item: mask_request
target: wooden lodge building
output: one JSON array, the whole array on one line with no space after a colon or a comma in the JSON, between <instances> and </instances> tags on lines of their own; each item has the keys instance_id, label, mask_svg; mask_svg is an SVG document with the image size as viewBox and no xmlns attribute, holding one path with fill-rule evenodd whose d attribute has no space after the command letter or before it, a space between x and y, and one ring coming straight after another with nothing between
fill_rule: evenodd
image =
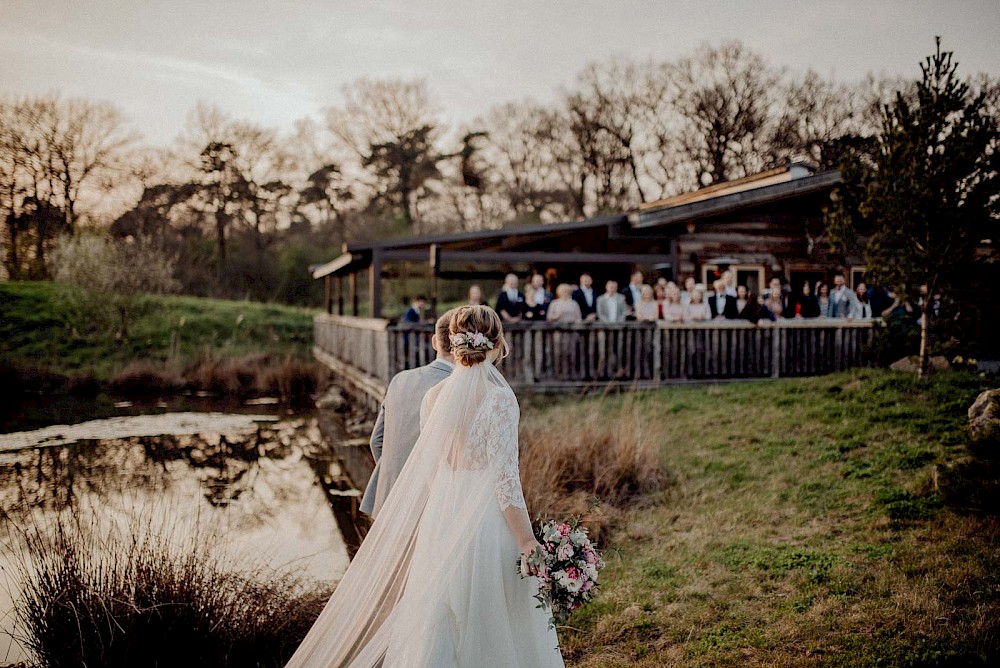
<instances>
[{"instance_id":1,"label":"wooden lodge building","mask_svg":"<svg viewBox=\"0 0 1000 668\"><path fill-rule=\"evenodd\" d=\"M821 240L824 213L841 181L837 170L816 172L805 164L794 164L643 205L636 211L579 221L397 239L345 245L342 255L314 269L313 276L326 282L326 314L317 316L314 355L376 402L394 372L430 362L432 324L404 325L382 318L387 302L383 293L385 284L416 264L436 297L438 281L462 281L463 290L473 283L493 284L511 270L523 278L533 271L546 275L551 290L558 283L576 283L584 270L593 276L596 293L601 294L606 279L616 279L623 288L633 270L642 270L648 281L663 276L678 282L691 275L707 286L725 268L735 272L739 283L758 295L772 277L779 276L797 292L803 283L843 272L853 288L863 273L860 258L834 257ZM872 323L837 320L787 320L775 322L718 321L690 323L515 323L507 327L512 353L503 370L515 388L563 390L619 382L648 387L670 382L808 375L866 364L865 347Z\"/></svg>"},{"instance_id":2,"label":"wooden lodge building","mask_svg":"<svg viewBox=\"0 0 1000 668\"><path fill-rule=\"evenodd\" d=\"M831 257L822 243L823 216L840 180L836 170L815 173L802 163L795 164L643 205L638 211L571 222L513 227L505 229L415 237L346 245L341 256L313 270L313 277L327 281L327 312L358 315L358 301L365 300L373 317L382 317L387 302L383 297L383 279L398 276L397 263L423 263L439 279L461 279L470 283L485 279L498 279L511 270L523 277L533 270L547 276L549 284L576 283L582 271L593 275L597 292L602 293L605 280L614 278L623 288L633 270L642 270L648 279L663 276L678 282L689 275L709 287L719 272L727 268L737 273L737 282L758 295L772 276L780 276L797 291L804 280L828 279L834 271L843 271L852 287L864 272L859 258Z\"/></svg>"}]
</instances>

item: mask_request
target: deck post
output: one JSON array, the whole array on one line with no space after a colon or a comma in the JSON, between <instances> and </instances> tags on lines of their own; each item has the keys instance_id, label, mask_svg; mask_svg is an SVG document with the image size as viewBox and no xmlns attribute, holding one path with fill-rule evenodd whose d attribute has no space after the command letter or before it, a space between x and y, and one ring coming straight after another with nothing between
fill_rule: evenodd
<instances>
[{"instance_id":1,"label":"deck post","mask_svg":"<svg viewBox=\"0 0 1000 668\"><path fill-rule=\"evenodd\" d=\"M344 306L345 302L344 297L344 293L343 276L337 276L337 296L338 314L342 316L344 315Z\"/></svg>"},{"instance_id":2,"label":"deck post","mask_svg":"<svg viewBox=\"0 0 1000 668\"><path fill-rule=\"evenodd\" d=\"M349 277L349 286L351 295L352 309L352 314L354 317L358 317L359 313L358 292L357 287L357 273L351 273Z\"/></svg>"},{"instance_id":3,"label":"deck post","mask_svg":"<svg viewBox=\"0 0 1000 668\"><path fill-rule=\"evenodd\" d=\"M430 314L432 319L436 320L438 316L438 303L439 299L438 276L440 271L441 255L440 247L436 244L431 244L429 251L429 273L431 288L431 305Z\"/></svg>"},{"instance_id":4,"label":"deck post","mask_svg":"<svg viewBox=\"0 0 1000 668\"><path fill-rule=\"evenodd\" d=\"M772 343L771 360L771 378L780 378L781 368L782 341L783 337L781 328L775 325L770 326L772 336L771 345Z\"/></svg>"},{"instance_id":5,"label":"deck post","mask_svg":"<svg viewBox=\"0 0 1000 668\"><path fill-rule=\"evenodd\" d=\"M369 272L369 301L371 308L371 318L382 318L382 312L381 285L382 261L380 251L373 249L372 256L372 260Z\"/></svg>"},{"instance_id":6,"label":"deck post","mask_svg":"<svg viewBox=\"0 0 1000 668\"><path fill-rule=\"evenodd\" d=\"M325 307L327 314L332 314L333 312L332 278L329 274L324 277Z\"/></svg>"}]
</instances>

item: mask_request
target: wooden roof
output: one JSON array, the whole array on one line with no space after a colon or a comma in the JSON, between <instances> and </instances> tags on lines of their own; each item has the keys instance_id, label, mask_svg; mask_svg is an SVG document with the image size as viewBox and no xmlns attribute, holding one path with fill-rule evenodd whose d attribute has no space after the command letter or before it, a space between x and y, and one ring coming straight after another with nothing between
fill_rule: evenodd
<instances>
[{"instance_id":1,"label":"wooden roof","mask_svg":"<svg viewBox=\"0 0 1000 668\"><path fill-rule=\"evenodd\" d=\"M607 245L635 239L649 240L651 228L706 219L803 196L821 196L839 183L840 175L837 169L815 173L806 165L795 163L739 179L706 187L690 193L645 204L632 213L600 216L583 220L509 227L500 229L406 237L359 243L345 244L343 255L313 269L313 278L354 273L369 267L375 255L387 260L422 261L428 259L430 245L436 245L451 258L466 261L501 262L523 257L523 261L555 262L557 257L564 257L566 261L595 261L599 254L606 262L618 257L624 262L636 262L637 251L628 249L617 254ZM566 249L571 244L563 240L578 237L595 247ZM551 241L549 249L537 247ZM650 249L649 254L659 256L657 251Z\"/></svg>"},{"instance_id":2,"label":"wooden roof","mask_svg":"<svg viewBox=\"0 0 1000 668\"><path fill-rule=\"evenodd\" d=\"M796 178L789 178L788 174L775 174L773 169L766 179L747 181L730 188L720 188L709 195L685 200L683 196L650 204L629 216L630 226L635 229L649 228L672 223L685 223L763 205L831 190L840 182L839 170L830 170ZM698 195L702 191L696 191L693 195Z\"/></svg>"},{"instance_id":3,"label":"wooden roof","mask_svg":"<svg viewBox=\"0 0 1000 668\"><path fill-rule=\"evenodd\" d=\"M640 211L670 207L743 191L786 182L812 174L815 170L812 166L802 163L792 163L787 165L737 179L716 183L691 192L639 205Z\"/></svg>"}]
</instances>

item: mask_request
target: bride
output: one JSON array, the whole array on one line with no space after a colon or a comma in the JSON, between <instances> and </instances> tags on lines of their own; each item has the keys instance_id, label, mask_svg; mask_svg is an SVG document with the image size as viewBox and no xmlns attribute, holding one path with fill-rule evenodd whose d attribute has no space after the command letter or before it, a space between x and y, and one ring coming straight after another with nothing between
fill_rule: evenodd
<instances>
[{"instance_id":1,"label":"bride","mask_svg":"<svg viewBox=\"0 0 1000 668\"><path fill-rule=\"evenodd\" d=\"M537 547L522 494L518 470L518 405L512 390L494 365L508 352L499 316L487 306L468 306L457 309L450 327L456 370L427 394L421 408L421 435L369 533L329 602L286 667L291 668L507 667L542 668L563 665L555 631L549 625L550 611L538 605L536 577L521 578L516 572L517 560Z\"/></svg>"}]
</instances>

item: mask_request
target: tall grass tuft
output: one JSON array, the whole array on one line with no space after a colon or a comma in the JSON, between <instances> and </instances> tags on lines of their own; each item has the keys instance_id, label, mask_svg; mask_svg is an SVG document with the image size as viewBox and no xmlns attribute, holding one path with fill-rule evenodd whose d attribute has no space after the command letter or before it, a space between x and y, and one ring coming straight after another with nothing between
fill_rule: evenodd
<instances>
[{"instance_id":1,"label":"tall grass tuft","mask_svg":"<svg viewBox=\"0 0 1000 668\"><path fill-rule=\"evenodd\" d=\"M643 404L643 395L629 394L616 401L578 403L575 407L530 416L522 425L520 433L520 466L523 490L529 511L540 517L563 519L571 515L579 515L598 541L607 542L607 532L621 524L624 511L647 495L662 489L669 479L660 457L660 444L655 437L655 431L649 428L650 412Z\"/></svg>"},{"instance_id":2,"label":"tall grass tuft","mask_svg":"<svg viewBox=\"0 0 1000 668\"><path fill-rule=\"evenodd\" d=\"M109 389L116 394L131 396L138 396L176 392L182 390L186 383L181 375L161 364L148 361L134 361L129 363L122 369L112 375L108 382Z\"/></svg>"},{"instance_id":3,"label":"tall grass tuft","mask_svg":"<svg viewBox=\"0 0 1000 668\"><path fill-rule=\"evenodd\" d=\"M330 592L311 590L294 574L277 572L262 566L238 570L202 536L176 541L153 530L150 523L121 530L98 532L95 525L83 527L76 518L58 521L45 530L34 529L27 537L28 553L22 567L22 597L16 607L17 622L25 634L23 644L33 655L33 662L52 668L87 665L113 668L130 666L283 666L321 610Z\"/></svg>"},{"instance_id":4,"label":"tall grass tuft","mask_svg":"<svg viewBox=\"0 0 1000 668\"><path fill-rule=\"evenodd\" d=\"M287 357L280 362L266 368L259 381L260 390L277 394L293 406L302 406L313 405L313 397L320 388L320 376L317 362L298 360Z\"/></svg>"},{"instance_id":5,"label":"tall grass tuft","mask_svg":"<svg viewBox=\"0 0 1000 668\"><path fill-rule=\"evenodd\" d=\"M297 405L305 405L319 388L320 380L318 367L315 362L300 360L288 356L277 359L267 354L256 354L217 359L207 353L195 364L187 369L184 374L190 387L226 396L246 397L256 394L271 394L280 396L287 402Z\"/></svg>"}]
</instances>

